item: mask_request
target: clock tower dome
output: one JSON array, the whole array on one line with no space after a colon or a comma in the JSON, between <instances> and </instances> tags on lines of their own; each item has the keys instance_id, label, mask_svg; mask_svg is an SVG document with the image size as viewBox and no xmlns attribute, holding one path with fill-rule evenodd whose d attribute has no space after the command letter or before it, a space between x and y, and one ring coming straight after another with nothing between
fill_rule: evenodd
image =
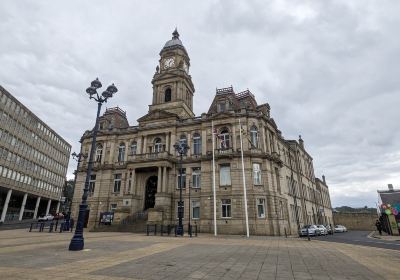
<instances>
[{"instance_id":1,"label":"clock tower dome","mask_svg":"<svg viewBox=\"0 0 400 280\"><path fill-rule=\"evenodd\" d=\"M175 29L171 40L167 41L160 53L160 57L159 64L156 68L156 72L153 77L152 81L153 87L153 98L152 105L149 106L149 112L159 110L175 114L181 118L187 118L194 117L193 108L193 94L195 90L192 81L190 74L189 76L190 59L185 48L180 40L178 31Z\"/></svg>"}]
</instances>

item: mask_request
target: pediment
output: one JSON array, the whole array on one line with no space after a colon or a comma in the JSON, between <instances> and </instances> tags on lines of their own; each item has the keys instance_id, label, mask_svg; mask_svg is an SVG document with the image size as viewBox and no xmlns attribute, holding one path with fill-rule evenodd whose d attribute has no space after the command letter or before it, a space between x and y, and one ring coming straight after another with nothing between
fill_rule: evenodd
<instances>
[{"instance_id":1,"label":"pediment","mask_svg":"<svg viewBox=\"0 0 400 280\"><path fill-rule=\"evenodd\" d=\"M228 111L223 111L225 112L221 112L211 115L213 116L209 119L221 119L229 117L232 117L233 114L232 113Z\"/></svg>"},{"instance_id":2,"label":"pediment","mask_svg":"<svg viewBox=\"0 0 400 280\"><path fill-rule=\"evenodd\" d=\"M153 111L138 119L137 121L140 123L140 122L144 122L158 120L169 118L177 118L179 117L175 114L161 110L156 110L158 111Z\"/></svg>"}]
</instances>

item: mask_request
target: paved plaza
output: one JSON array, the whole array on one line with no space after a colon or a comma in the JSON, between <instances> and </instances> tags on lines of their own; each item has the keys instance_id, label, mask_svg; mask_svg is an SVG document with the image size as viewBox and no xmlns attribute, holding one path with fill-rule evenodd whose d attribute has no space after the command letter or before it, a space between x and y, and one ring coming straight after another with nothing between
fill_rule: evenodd
<instances>
[{"instance_id":1,"label":"paved plaza","mask_svg":"<svg viewBox=\"0 0 400 280\"><path fill-rule=\"evenodd\" d=\"M187 237L182 238L151 236L127 233L85 233L86 250L73 253L67 250L71 234L28 232L24 230L0 231L0 279L109 279L114 280L131 279L375 279L399 279L400 271L400 251L344 244L294 238L253 237L248 240L238 236L228 236L215 238L211 235L203 235L191 239Z\"/></svg>"}]
</instances>

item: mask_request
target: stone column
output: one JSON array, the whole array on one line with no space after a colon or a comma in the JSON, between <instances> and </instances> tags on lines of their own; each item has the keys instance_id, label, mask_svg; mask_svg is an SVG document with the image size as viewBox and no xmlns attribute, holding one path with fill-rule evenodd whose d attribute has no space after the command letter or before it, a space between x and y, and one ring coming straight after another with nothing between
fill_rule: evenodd
<instances>
[{"instance_id":1,"label":"stone column","mask_svg":"<svg viewBox=\"0 0 400 280\"><path fill-rule=\"evenodd\" d=\"M232 147L234 152L235 151L237 150L237 145L240 147L240 142L238 145L237 143L236 134L236 126L237 128L236 119L235 122L232 126L232 134L231 149ZM245 142L244 140L243 142L243 149L246 150L244 146ZM239 125L239 129L240 131L240 127ZM217 144L216 142L216 146L217 148ZM243 134L242 137L244 137ZM242 125L243 127L243 124Z\"/></svg>"},{"instance_id":2,"label":"stone column","mask_svg":"<svg viewBox=\"0 0 400 280\"><path fill-rule=\"evenodd\" d=\"M147 138L145 135L144 137L142 150L142 154L146 154L148 153L147 148Z\"/></svg>"},{"instance_id":3,"label":"stone column","mask_svg":"<svg viewBox=\"0 0 400 280\"><path fill-rule=\"evenodd\" d=\"M176 135L172 133L171 135L170 144L170 152L171 154L175 154L175 150L173 146L174 146L176 139Z\"/></svg>"},{"instance_id":4,"label":"stone column","mask_svg":"<svg viewBox=\"0 0 400 280\"><path fill-rule=\"evenodd\" d=\"M205 129L203 129L201 133L201 150L203 155L205 155L207 152L207 128ZM213 137L212 134L212 130L211 133L211 137ZM212 138L211 139L212 141Z\"/></svg>"},{"instance_id":5,"label":"stone column","mask_svg":"<svg viewBox=\"0 0 400 280\"><path fill-rule=\"evenodd\" d=\"M42 197L38 197L37 200L35 208L34 213L33 219L36 219L37 217L38 210L41 198Z\"/></svg>"},{"instance_id":6,"label":"stone column","mask_svg":"<svg viewBox=\"0 0 400 280\"><path fill-rule=\"evenodd\" d=\"M191 135L189 132L187 135L187 144L189 147L188 151L187 152L187 156L191 156L192 155L191 142Z\"/></svg>"},{"instance_id":7,"label":"stone column","mask_svg":"<svg viewBox=\"0 0 400 280\"><path fill-rule=\"evenodd\" d=\"M3 209L1 216L0 222L4 222L5 220L6 214L8 207L8 206L12 192L12 189L9 189L7 194L6 199L4 204Z\"/></svg>"},{"instance_id":8,"label":"stone column","mask_svg":"<svg viewBox=\"0 0 400 280\"><path fill-rule=\"evenodd\" d=\"M136 174L135 169L132 169L132 176L131 181L132 193L134 193L134 195L137 195L136 179Z\"/></svg>"},{"instance_id":9,"label":"stone column","mask_svg":"<svg viewBox=\"0 0 400 280\"><path fill-rule=\"evenodd\" d=\"M28 194L26 193L25 192L22 203L20 210L19 217L19 221L21 221L22 220L25 207Z\"/></svg>"},{"instance_id":10,"label":"stone column","mask_svg":"<svg viewBox=\"0 0 400 280\"><path fill-rule=\"evenodd\" d=\"M51 204L51 199L49 199L47 205L46 211L46 215L50 214L49 213L50 208Z\"/></svg>"},{"instance_id":11,"label":"stone column","mask_svg":"<svg viewBox=\"0 0 400 280\"><path fill-rule=\"evenodd\" d=\"M262 149L265 154L267 150L266 136L265 133L265 128L261 126L260 129L261 134L262 132Z\"/></svg>"},{"instance_id":12,"label":"stone column","mask_svg":"<svg viewBox=\"0 0 400 280\"><path fill-rule=\"evenodd\" d=\"M162 191L162 167L158 167L158 176L157 189L157 193L163 192Z\"/></svg>"},{"instance_id":13,"label":"stone column","mask_svg":"<svg viewBox=\"0 0 400 280\"><path fill-rule=\"evenodd\" d=\"M166 143L165 141L166 151L169 152L170 152L170 138L169 140L170 136L170 134L168 131L165 135Z\"/></svg>"},{"instance_id":14,"label":"stone column","mask_svg":"<svg viewBox=\"0 0 400 280\"><path fill-rule=\"evenodd\" d=\"M110 151L108 163L113 164L115 164L113 163L117 160L114 159L114 151L115 153L114 148L115 150L114 142L110 142ZM105 144L103 147L103 151L106 150L104 146L106 146ZM104 155L105 158L106 154L106 152Z\"/></svg>"},{"instance_id":15,"label":"stone column","mask_svg":"<svg viewBox=\"0 0 400 280\"><path fill-rule=\"evenodd\" d=\"M163 184L162 192L166 193L167 191L167 178L168 180L167 171L167 167L163 167L163 180L162 184Z\"/></svg>"},{"instance_id":16,"label":"stone column","mask_svg":"<svg viewBox=\"0 0 400 280\"><path fill-rule=\"evenodd\" d=\"M59 213L60 205L60 201L57 202L56 213Z\"/></svg>"}]
</instances>

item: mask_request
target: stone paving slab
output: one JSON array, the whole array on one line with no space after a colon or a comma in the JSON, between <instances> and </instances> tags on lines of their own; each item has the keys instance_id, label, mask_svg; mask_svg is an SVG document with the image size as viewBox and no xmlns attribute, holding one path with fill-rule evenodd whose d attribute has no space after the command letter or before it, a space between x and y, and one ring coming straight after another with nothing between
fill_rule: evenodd
<instances>
[{"instance_id":1,"label":"stone paving slab","mask_svg":"<svg viewBox=\"0 0 400 280\"><path fill-rule=\"evenodd\" d=\"M202 235L196 238L184 238L149 236L126 233L85 233L85 251L71 252L67 249L72 234L42 233L30 233L25 230L0 231L0 279L108 279L112 280L159 279L359 279L399 279L400 271L399 263L400 255L398 251L344 244L302 240L297 238L267 238L257 237L248 239L232 236L227 237L221 236L216 238L211 235Z\"/></svg>"}]
</instances>

